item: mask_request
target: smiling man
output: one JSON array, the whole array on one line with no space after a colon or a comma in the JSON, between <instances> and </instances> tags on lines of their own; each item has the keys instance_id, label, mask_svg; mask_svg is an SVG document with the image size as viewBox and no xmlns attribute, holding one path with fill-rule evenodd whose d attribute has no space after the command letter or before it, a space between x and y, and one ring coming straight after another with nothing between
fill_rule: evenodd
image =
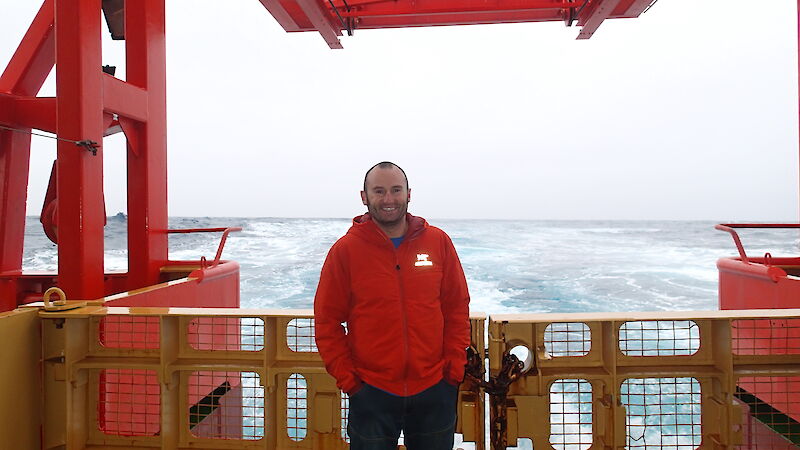
<instances>
[{"instance_id":1,"label":"smiling man","mask_svg":"<svg viewBox=\"0 0 800 450\"><path fill-rule=\"evenodd\" d=\"M441 230L428 224L425 220L407 213L410 194L406 173L393 162L380 162L366 172L361 198L369 213L355 218L349 231L332 246L323 267L314 303L317 347L328 371L336 379L338 387L350 395L348 430L352 450L396 449L401 430L404 434L404 444L410 450L452 450L456 414L457 386L463 379L467 348L470 344L469 295L463 270L450 238Z\"/></svg>"}]
</instances>

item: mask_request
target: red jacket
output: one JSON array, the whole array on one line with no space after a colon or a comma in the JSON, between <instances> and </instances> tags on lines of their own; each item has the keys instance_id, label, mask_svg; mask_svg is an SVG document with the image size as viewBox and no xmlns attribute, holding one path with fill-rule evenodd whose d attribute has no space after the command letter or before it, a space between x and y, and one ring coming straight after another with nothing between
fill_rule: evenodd
<instances>
[{"instance_id":1,"label":"red jacket","mask_svg":"<svg viewBox=\"0 0 800 450\"><path fill-rule=\"evenodd\" d=\"M348 232L333 245L324 263L314 303L316 343L328 372L336 378L338 387L344 392L353 393L364 382L393 394L404 396L415 395L443 379L457 385L463 378L466 356L465 350L470 344L469 295L463 270L450 238L441 230L428 224L424 219L407 214L408 230L398 249L367 214L356 218Z\"/></svg>"}]
</instances>

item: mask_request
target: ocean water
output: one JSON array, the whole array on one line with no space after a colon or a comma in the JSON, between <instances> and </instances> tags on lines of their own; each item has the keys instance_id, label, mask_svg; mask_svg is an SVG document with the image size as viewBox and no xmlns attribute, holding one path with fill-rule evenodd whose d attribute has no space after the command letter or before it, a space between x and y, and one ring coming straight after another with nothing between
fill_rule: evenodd
<instances>
[{"instance_id":1,"label":"ocean water","mask_svg":"<svg viewBox=\"0 0 800 450\"><path fill-rule=\"evenodd\" d=\"M450 235L462 261L471 294L471 310L489 313L684 310L717 309L717 258L737 254L730 235L713 229L715 222L693 221L509 221L487 220L428 220ZM225 218L170 218L170 228L199 228L240 225L244 231L230 235L222 258L239 261L241 267L241 306L258 308L311 308L320 270L328 249L350 227L351 219ZM800 244L797 230L741 230L742 240L749 254L795 255ZM57 266L56 247L45 238L37 218L29 217L27 223L23 269L53 271ZM177 259L214 258L220 233L170 236L170 258ZM119 215L109 217L105 235L105 264L107 270L126 270L126 218Z\"/></svg>"}]
</instances>

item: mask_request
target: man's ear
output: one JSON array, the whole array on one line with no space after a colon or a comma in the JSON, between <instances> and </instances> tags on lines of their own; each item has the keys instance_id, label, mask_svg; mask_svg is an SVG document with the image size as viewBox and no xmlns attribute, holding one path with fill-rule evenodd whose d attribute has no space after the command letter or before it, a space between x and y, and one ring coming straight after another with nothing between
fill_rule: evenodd
<instances>
[{"instance_id":1,"label":"man's ear","mask_svg":"<svg viewBox=\"0 0 800 450\"><path fill-rule=\"evenodd\" d=\"M407 191L407 202L410 202L411 198L411 191L410 187Z\"/></svg>"},{"instance_id":2,"label":"man's ear","mask_svg":"<svg viewBox=\"0 0 800 450\"><path fill-rule=\"evenodd\" d=\"M360 191L362 202L363 205L368 205L367 196L365 191Z\"/></svg>"}]
</instances>

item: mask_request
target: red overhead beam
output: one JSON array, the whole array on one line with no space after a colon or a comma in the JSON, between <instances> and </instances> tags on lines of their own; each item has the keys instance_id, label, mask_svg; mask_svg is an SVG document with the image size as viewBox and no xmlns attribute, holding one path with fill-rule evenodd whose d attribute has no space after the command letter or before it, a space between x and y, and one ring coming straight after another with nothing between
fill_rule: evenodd
<instances>
[{"instance_id":1,"label":"red overhead beam","mask_svg":"<svg viewBox=\"0 0 800 450\"><path fill-rule=\"evenodd\" d=\"M638 17L648 9L656 0L626 0L631 3L625 8L625 12L623 14L627 17Z\"/></svg>"},{"instance_id":2,"label":"red overhead beam","mask_svg":"<svg viewBox=\"0 0 800 450\"><path fill-rule=\"evenodd\" d=\"M454 14L448 13L437 14L373 17L363 17L359 19L359 29L403 28L409 27L465 25L533 22L552 21L538 9L531 11L514 11L514 18L509 18L506 11L475 12Z\"/></svg>"},{"instance_id":3,"label":"red overhead beam","mask_svg":"<svg viewBox=\"0 0 800 450\"><path fill-rule=\"evenodd\" d=\"M563 21L571 26L575 20L583 28L577 39L589 39L606 19L615 18L637 17L651 5L654 0L351 0L260 0L286 31L319 31L331 48L341 48L338 37L345 28L349 33L356 29L396 28L409 27L528 22Z\"/></svg>"},{"instance_id":4,"label":"red overhead beam","mask_svg":"<svg viewBox=\"0 0 800 450\"><path fill-rule=\"evenodd\" d=\"M323 8L318 0L296 0L297 3L308 18L314 27L322 36L331 49L341 49L342 45L338 38L341 34L342 28L332 25L332 19L325 8Z\"/></svg>"},{"instance_id":5,"label":"red overhead beam","mask_svg":"<svg viewBox=\"0 0 800 450\"><path fill-rule=\"evenodd\" d=\"M514 5L519 8L528 9L555 9L576 8L580 7L581 3L576 3L572 0L494 0L491 2L476 0L461 0L457 3L453 1L419 2L402 2L408 4L419 5L420 9L435 9L439 8L460 9L467 9L471 7L481 6L486 8L503 9L503 4L508 5ZM355 0L351 1L339 0L334 0L332 5L341 10L346 10L346 8L356 8L369 5L382 5L389 8L393 8L401 2L396 0Z\"/></svg>"},{"instance_id":6,"label":"red overhead beam","mask_svg":"<svg viewBox=\"0 0 800 450\"><path fill-rule=\"evenodd\" d=\"M614 10L620 2L620 0L603 0L593 2L585 9L578 19L578 23L582 28L577 39L589 39L595 32L603 22L611 16Z\"/></svg>"},{"instance_id":7,"label":"red overhead beam","mask_svg":"<svg viewBox=\"0 0 800 450\"><path fill-rule=\"evenodd\" d=\"M337 6L338 11L341 16L360 17L383 15L414 15L437 14L443 12L453 13L482 12L505 12L511 14L515 11L524 11L539 10L546 11L547 17L562 17L564 8L575 7L575 4L564 2L553 3L552 1L533 0L495 0L489 3L482 1L473 1L422 3L411 0L395 0L390 2L385 1L365 3L356 10L350 4L351 10L347 11L344 7Z\"/></svg>"},{"instance_id":8,"label":"red overhead beam","mask_svg":"<svg viewBox=\"0 0 800 450\"><path fill-rule=\"evenodd\" d=\"M295 21L279 0L259 0L281 26L287 31L299 31L299 27Z\"/></svg>"}]
</instances>

